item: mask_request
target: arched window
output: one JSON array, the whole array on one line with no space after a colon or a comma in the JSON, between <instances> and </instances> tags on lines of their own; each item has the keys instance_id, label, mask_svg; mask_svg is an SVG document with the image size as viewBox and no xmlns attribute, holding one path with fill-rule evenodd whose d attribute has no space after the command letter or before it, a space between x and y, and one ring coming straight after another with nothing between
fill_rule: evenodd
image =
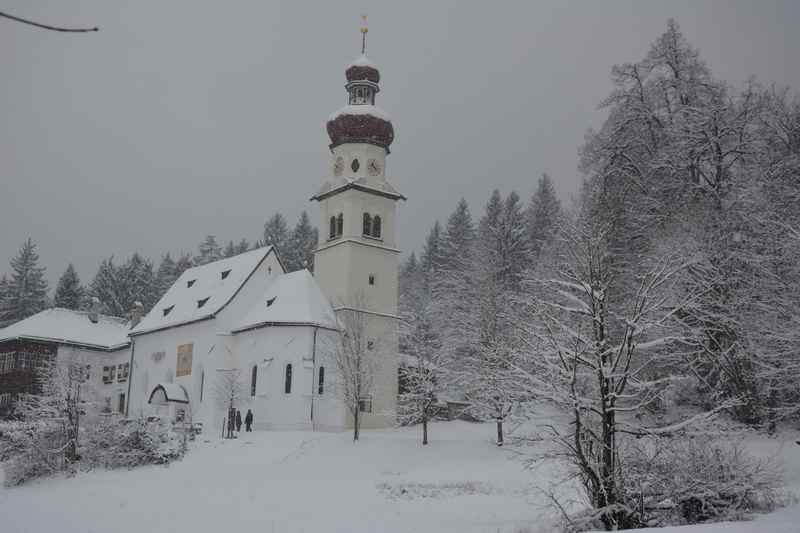
<instances>
[{"instance_id":1,"label":"arched window","mask_svg":"<svg viewBox=\"0 0 800 533\"><path fill-rule=\"evenodd\" d=\"M287 364L285 371L285 393L290 395L292 384L292 364Z\"/></svg>"},{"instance_id":2,"label":"arched window","mask_svg":"<svg viewBox=\"0 0 800 533\"><path fill-rule=\"evenodd\" d=\"M381 218L379 215L375 215L372 222L372 236L377 238L381 238Z\"/></svg>"},{"instance_id":3,"label":"arched window","mask_svg":"<svg viewBox=\"0 0 800 533\"><path fill-rule=\"evenodd\" d=\"M337 236L341 236L343 233L343 215L344 214L340 213L337 218L337 222L336 233Z\"/></svg>"},{"instance_id":4,"label":"arched window","mask_svg":"<svg viewBox=\"0 0 800 533\"><path fill-rule=\"evenodd\" d=\"M319 369L318 374L318 395L323 395L324 389L324 384L325 368L321 366Z\"/></svg>"},{"instance_id":5,"label":"arched window","mask_svg":"<svg viewBox=\"0 0 800 533\"><path fill-rule=\"evenodd\" d=\"M372 217L367 213L363 213L363 235L368 236L372 234Z\"/></svg>"},{"instance_id":6,"label":"arched window","mask_svg":"<svg viewBox=\"0 0 800 533\"><path fill-rule=\"evenodd\" d=\"M250 394L252 398L256 395L257 381L257 365L253 365L251 373L251 387Z\"/></svg>"},{"instance_id":7,"label":"arched window","mask_svg":"<svg viewBox=\"0 0 800 533\"><path fill-rule=\"evenodd\" d=\"M329 238L332 239L336 237L336 230L337 226L336 217L331 215L330 219Z\"/></svg>"}]
</instances>

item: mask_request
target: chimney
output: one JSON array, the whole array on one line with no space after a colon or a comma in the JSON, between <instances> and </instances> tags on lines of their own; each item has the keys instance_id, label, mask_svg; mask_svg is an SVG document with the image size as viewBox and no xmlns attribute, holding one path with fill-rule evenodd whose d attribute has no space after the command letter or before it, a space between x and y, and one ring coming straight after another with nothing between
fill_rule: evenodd
<instances>
[{"instance_id":1,"label":"chimney","mask_svg":"<svg viewBox=\"0 0 800 533\"><path fill-rule=\"evenodd\" d=\"M99 317L100 301L98 297L95 296L91 298L91 306L88 315L89 320L93 323L98 323Z\"/></svg>"},{"instance_id":2,"label":"chimney","mask_svg":"<svg viewBox=\"0 0 800 533\"><path fill-rule=\"evenodd\" d=\"M144 312L143 305L140 301L134 301L133 308L130 313L131 319L131 329L135 328L141 320L143 316Z\"/></svg>"}]
</instances>

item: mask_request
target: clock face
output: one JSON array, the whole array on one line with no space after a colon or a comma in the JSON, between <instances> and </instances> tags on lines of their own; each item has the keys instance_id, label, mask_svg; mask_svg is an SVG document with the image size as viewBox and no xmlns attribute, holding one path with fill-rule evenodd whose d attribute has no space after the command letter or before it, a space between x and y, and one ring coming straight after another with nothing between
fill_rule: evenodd
<instances>
[{"instance_id":1,"label":"clock face","mask_svg":"<svg viewBox=\"0 0 800 533\"><path fill-rule=\"evenodd\" d=\"M335 162L333 172L334 170L334 175L338 177L342 174L344 167L344 161L342 157L338 157Z\"/></svg>"},{"instance_id":2,"label":"clock face","mask_svg":"<svg viewBox=\"0 0 800 533\"><path fill-rule=\"evenodd\" d=\"M374 159L370 159L368 162L368 171L370 175L374 176L378 176L381 172L381 166L378 161Z\"/></svg>"}]
</instances>

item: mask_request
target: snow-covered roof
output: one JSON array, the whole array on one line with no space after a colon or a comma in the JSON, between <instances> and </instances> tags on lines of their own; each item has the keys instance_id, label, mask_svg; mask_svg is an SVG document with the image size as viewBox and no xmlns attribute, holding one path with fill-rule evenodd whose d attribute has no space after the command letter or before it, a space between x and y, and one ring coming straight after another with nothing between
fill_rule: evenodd
<instances>
[{"instance_id":1,"label":"snow-covered roof","mask_svg":"<svg viewBox=\"0 0 800 533\"><path fill-rule=\"evenodd\" d=\"M159 405L162 405L167 402L189 403L188 395L186 389L181 385L174 383L158 383L154 388L149 397L148 403Z\"/></svg>"},{"instance_id":2,"label":"snow-covered roof","mask_svg":"<svg viewBox=\"0 0 800 533\"><path fill-rule=\"evenodd\" d=\"M235 295L245 282L272 250L271 245L186 270L151 310L131 332L132 335L158 330L212 317L222 309Z\"/></svg>"},{"instance_id":3,"label":"snow-covered roof","mask_svg":"<svg viewBox=\"0 0 800 533\"><path fill-rule=\"evenodd\" d=\"M379 70L376 64L369 60L366 55L362 54L356 59L347 66L346 69L354 66L361 67L369 67L374 69Z\"/></svg>"},{"instance_id":4,"label":"snow-covered roof","mask_svg":"<svg viewBox=\"0 0 800 533\"><path fill-rule=\"evenodd\" d=\"M343 190L347 188L356 188L370 192L374 192L382 195L405 200L405 196L386 180L379 179L374 181L370 181L364 177L356 179L348 177L334 177L325 181L321 186L318 192L311 199L320 199L337 191Z\"/></svg>"},{"instance_id":5,"label":"snow-covered roof","mask_svg":"<svg viewBox=\"0 0 800 533\"><path fill-rule=\"evenodd\" d=\"M0 342L10 340L21 339L45 341L63 344L77 345L104 350L113 350L127 346L130 342L127 336L129 331L127 323L124 319L102 315L98 315L98 320L94 324L89 317L90 313L60 308L50 308L0 330Z\"/></svg>"},{"instance_id":6,"label":"snow-covered roof","mask_svg":"<svg viewBox=\"0 0 800 533\"><path fill-rule=\"evenodd\" d=\"M350 104L352 105L347 105L341 108L330 115L328 120L331 121L342 115L369 115L387 121L391 121L389 114L380 108L370 104Z\"/></svg>"},{"instance_id":7,"label":"snow-covered roof","mask_svg":"<svg viewBox=\"0 0 800 533\"><path fill-rule=\"evenodd\" d=\"M235 332L271 324L295 324L316 326L334 329L338 329L335 312L314 278L307 269L297 271L279 276L270 284L263 298L258 301L231 330Z\"/></svg>"}]
</instances>

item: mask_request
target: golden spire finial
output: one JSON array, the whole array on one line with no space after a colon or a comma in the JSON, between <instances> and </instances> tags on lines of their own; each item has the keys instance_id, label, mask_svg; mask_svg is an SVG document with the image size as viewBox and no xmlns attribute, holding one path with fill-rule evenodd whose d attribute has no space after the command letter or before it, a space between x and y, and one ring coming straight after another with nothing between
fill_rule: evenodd
<instances>
[{"instance_id":1,"label":"golden spire finial","mask_svg":"<svg viewBox=\"0 0 800 533\"><path fill-rule=\"evenodd\" d=\"M367 20L367 14L361 15L363 23L362 27L360 29L362 36L362 55L365 54L366 40L366 34L368 33Z\"/></svg>"}]
</instances>

